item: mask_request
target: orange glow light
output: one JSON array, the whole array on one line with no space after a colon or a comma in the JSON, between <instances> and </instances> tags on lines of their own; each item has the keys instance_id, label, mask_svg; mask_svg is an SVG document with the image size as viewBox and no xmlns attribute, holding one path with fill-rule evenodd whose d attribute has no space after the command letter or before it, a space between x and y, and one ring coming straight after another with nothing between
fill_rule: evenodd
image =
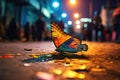
<instances>
[{"instance_id":1,"label":"orange glow light","mask_svg":"<svg viewBox=\"0 0 120 80\"><path fill-rule=\"evenodd\" d=\"M76 0L70 0L71 5L72 4L76 4Z\"/></svg>"},{"instance_id":2,"label":"orange glow light","mask_svg":"<svg viewBox=\"0 0 120 80\"><path fill-rule=\"evenodd\" d=\"M82 73L78 75L79 80L80 79L84 79L86 77L84 73L83 75Z\"/></svg>"},{"instance_id":3,"label":"orange glow light","mask_svg":"<svg viewBox=\"0 0 120 80\"><path fill-rule=\"evenodd\" d=\"M77 13L75 13L74 16L75 18L79 18L79 14Z\"/></svg>"},{"instance_id":4,"label":"orange glow light","mask_svg":"<svg viewBox=\"0 0 120 80\"><path fill-rule=\"evenodd\" d=\"M80 20L76 20L76 24L80 24Z\"/></svg>"},{"instance_id":5,"label":"orange glow light","mask_svg":"<svg viewBox=\"0 0 120 80\"><path fill-rule=\"evenodd\" d=\"M82 27L80 25L76 25L76 28L79 29Z\"/></svg>"}]
</instances>

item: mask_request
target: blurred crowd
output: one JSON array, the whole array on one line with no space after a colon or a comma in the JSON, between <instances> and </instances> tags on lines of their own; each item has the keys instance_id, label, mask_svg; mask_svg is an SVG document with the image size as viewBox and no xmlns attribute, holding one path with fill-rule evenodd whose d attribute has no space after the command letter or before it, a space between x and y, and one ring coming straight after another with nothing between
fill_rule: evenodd
<instances>
[{"instance_id":1,"label":"blurred crowd","mask_svg":"<svg viewBox=\"0 0 120 80\"><path fill-rule=\"evenodd\" d=\"M92 22L90 23L88 23L88 27L87 28L83 28L82 30L83 40L94 41L98 41L102 42L106 41L113 42L118 42L119 44L120 40L120 15L115 15L117 16L113 17L113 21L112 25L113 23L112 27L107 27L103 26L101 22L102 22L100 16L96 16L94 17Z\"/></svg>"},{"instance_id":2,"label":"blurred crowd","mask_svg":"<svg viewBox=\"0 0 120 80\"><path fill-rule=\"evenodd\" d=\"M46 28L46 24L45 21L42 20L42 16L40 16L38 20L36 20L34 24L30 25L30 23L28 22L23 26L19 25L21 24L17 22L15 18L11 19L11 20L7 25L6 20L7 19L4 15L2 18L1 16L0 23L0 41L21 41L25 42L30 41L40 41L44 40L45 41L51 40L51 31ZM101 41L99 42L109 41L120 42L120 15L118 15L113 18L113 23L112 27L104 27L101 22L102 22L100 16L95 16L92 21L92 22L87 23L87 27L82 27L82 33L77 35L82 35L82 40L93 41ZM68 34L74 35L75 32L74 31L73 26L69 26L68 32L70 33ZM59 27L60 25L63 31L65 27L64 24L64 23L65 22L61 21L59 23Z\"/></svg>"},{"instance_id":3,"label":"blurred crowd","mask_svg":"<svg viewBox=\"0 0 120 80\"><path fill-rule=\"evenodd\" d=\"M82 29L83 37L84 40L93 41L102 41L100 42L107 41L111 41L112 32L113 31L108 28L106 28L102 25L101 21L102 23L100 16L95 16L92 21L93 22L88 22L87 24L87 28L84 28Z\"/></svg>"},{"instance_id":4,"label":"blurred crowd","mask_svg":"<svg viewBox=\"0 0 120 80\"><path fill-rule=\"evenodd\" d=\"M15 18L12 18L10 22L7 24L6 21L7 19L4 15L0 20L0 41L21 41L25 42L30 41L38 41L47 40L51 40L50 33L50 32L46 27L46 23L42 20L42 16L40 16L38 20L36 20L34 24L30 25L30 23L28 22L23 26L19 25L21 24L17 22Z\"/></svg>"}]
</instances>

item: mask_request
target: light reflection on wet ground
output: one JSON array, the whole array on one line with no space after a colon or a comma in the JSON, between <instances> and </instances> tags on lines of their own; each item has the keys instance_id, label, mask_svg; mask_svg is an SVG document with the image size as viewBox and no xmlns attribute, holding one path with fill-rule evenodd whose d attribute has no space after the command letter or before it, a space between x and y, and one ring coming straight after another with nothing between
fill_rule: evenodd
<instances>
[{"instance_id":1,"label":"light reflection on wet ground","mask_svg":"<svg viewBox=\"0 0 120 80\"><path fill-rule=\"evenodd\" d=\"M53 63L57 64L61 64L61 69L60 67L51 69L46 73L47 72L38 72L41 74L45 74L47 76L51 76L52 74L52 78L56 78L53 75L61 76L62 78L67 79L73 79L77 80L81 79L82 80L86 79L88 80L93 79L93 76L105 76L109 74L111 75L112 74L116 76L118 75L119 76L120 74L114 71L113 71L107 67L104 67L103 63L104 64L108 64L106 65L110 64L108 65L115 64L113 63L115 62L110 60L114 60L112 59L117 60L119 59L119 56L115 57L108 57L100 56L102 57L94 56L89 56L74 54L66 54L68 53L61 54L57 53L41 54L32 54L34 53L27 55L30 57L27 59L22 60L24 68L25 67L29 67L33 65L35 64L33 63L39 62L53 64ZM20 54L9 54L1 55L0 59L1 58L8 58L8 59L21 56L22 54L18 53ZM39 76L39 78L44 77L40 75L40 76L38 75L36 76L35 74L36 79Z\"/></svg>"},{"instance_id":2,"label":"light reflection on wet ground","mask_svg":"<svg viewBox=\"0 0 120 80\"><path fill-rule=\"evenodd\" d=\"M88 59L90 58L84 55L70 54L61 54L55 53L57 54L50 54L36 55L37 57L32 56L30 55L32 58L24 60L22 61L27 64L28 63L42 62L55 63L59 63L64 64L62 65L66 68L62 68L60 69L59 67L54 69L51 69L49 72L52 74L59 75L57 76L62 76L63 78L72 79L80 79L82 80L87 79L89 80L90 78L90 74L93 75L97 73L99 73L103 75L105 75L107 71L106 69L101 67L97 65L89 65L92 64L90 59Z\"/></svg>"}]
</instances>

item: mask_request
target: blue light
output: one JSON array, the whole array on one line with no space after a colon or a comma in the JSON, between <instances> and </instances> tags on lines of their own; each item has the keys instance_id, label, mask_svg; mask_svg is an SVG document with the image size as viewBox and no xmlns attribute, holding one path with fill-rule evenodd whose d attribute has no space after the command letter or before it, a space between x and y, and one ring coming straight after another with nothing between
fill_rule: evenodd
<instances>
[{"instance_id":1,"label":"blue light","mask_svg":"<svg viewBox=\"0 0 120 80\"><path fill-rule=\"evenodd\" d=\"M39 2L36 0L28 0L32 6L33 6L37 9L39 10L40 9Z\"/></svg>"},{"instance_id":2,"label":"blue light","mask_svg":"<svg viewBox=\"0 0 120 80\"><path fill-rule=\"evenodd\" d=\"M60 15L64 18L68 16L67 15L66 13L62 13L62 15Z\"/></svg>"},{"instance_id":3,"label":"blue light","mask_svg":"<svg viewBox=\"0 0 120 80\"><path fill-rule=\"evenodd\" d=\"M72 21L68 21L68 25L72 25Z\"/></svg>"},{"instance_id":4,"label":"blue light","mask_svg":"<svg viewBox=\"0 0 120 80\"><path fill-rule=\"evenodd\" d=\"M52 4L54 8L55 8L59 7L59 3L57 2L53 2L53 4Z\"/></svg>"}]
</instances>

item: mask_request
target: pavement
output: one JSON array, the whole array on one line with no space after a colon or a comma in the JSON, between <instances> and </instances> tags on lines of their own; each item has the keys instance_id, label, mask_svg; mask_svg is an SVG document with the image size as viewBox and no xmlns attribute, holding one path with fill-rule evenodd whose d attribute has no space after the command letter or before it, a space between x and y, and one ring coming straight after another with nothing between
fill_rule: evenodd
<instances>
[{"instance_id":1,"label":"pavement","mask_svg":"<svg viewBox=\"0 0 120 80\"><path fill-rule=\"evenodd\" d=\"M120 80L120 44L109 42L94 42L84 41L82 42L88 44L89 49L85 52L71 53L59 53L54 50L56 49L52 41L43 41L41 42L0 42L0 80Z\"/></svg>"}]
</instances>

